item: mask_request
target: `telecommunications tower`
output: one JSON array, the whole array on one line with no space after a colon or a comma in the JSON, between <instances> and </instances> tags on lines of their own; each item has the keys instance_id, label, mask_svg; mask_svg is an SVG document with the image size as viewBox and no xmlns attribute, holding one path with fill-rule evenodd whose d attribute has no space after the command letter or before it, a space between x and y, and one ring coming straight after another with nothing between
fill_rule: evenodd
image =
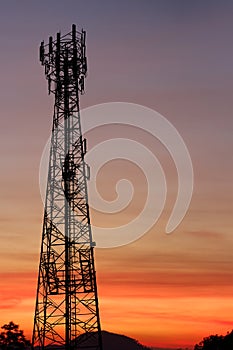
<instances>
[{"instance_id":1,"label":"telecommunications tower","mask_svg":"<svg viewBox=\"0 0 233 350\"><path fill-rule=\"evenodd\" d=\"M92 239L88 201L87 182L90 175L89 166L85 163L86 141L82 135L80 120L79 96L84 93L84 80L87 70L87 63L85 49L85 31L78 32L75 25L72 25L72 31L64 36L58 33L55 41L51 36L47 45L42 42L40 48L40 60L45 69L45 74L48 81L48 90L55 95L53 122L50 150L47 186L45 201L43 228L37 291L36 305L32 343L33 348L38 350L47 349L78 349L102 350L102 345L93 249L95 245Z\"/></svg>"}]
</instances>

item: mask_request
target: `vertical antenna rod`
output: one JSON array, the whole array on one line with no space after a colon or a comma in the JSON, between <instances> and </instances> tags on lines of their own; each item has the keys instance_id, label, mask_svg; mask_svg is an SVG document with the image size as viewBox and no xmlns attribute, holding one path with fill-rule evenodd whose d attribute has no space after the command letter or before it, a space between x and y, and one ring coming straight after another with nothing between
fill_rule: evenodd
<instances>
[{"instance_id":1,"label":"vertical antenna rod","mask_svg":"<svg viewBox=\"0 0 233 350\"><path fill-rule=\"evenodd\" d=\"M64 36L58 33L55 41L51 36L47 45L42 42L40 48L40 60L45 69L45 74L48 81L48 92L55 94L55 99L47 184L38 280L36 304L32 343L33 349L60 349L79 349L102 350L102 345L95 266L94 265L94 248L95 244L92 239L88 200L87 183L89 176L89 166L85 163L86 141L82 136L79 105L79 96L84 93L84 81L87 71L87 65L85 39L86 35L85 31L78 32L75 25L72 25L72 31Z\"/></svg>"}]
</instances>

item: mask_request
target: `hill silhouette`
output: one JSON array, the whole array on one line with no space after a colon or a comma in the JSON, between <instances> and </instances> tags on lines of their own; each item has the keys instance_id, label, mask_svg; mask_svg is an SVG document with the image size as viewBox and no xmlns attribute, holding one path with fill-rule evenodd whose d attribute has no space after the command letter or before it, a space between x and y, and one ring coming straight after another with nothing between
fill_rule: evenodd
<instances>
[{"instance_id":1,"label":"hill silhouette","mask_svg":"<svg viewBox=\"0 0 233 350\"><path fill-rule=\"evenodd\" d=\"M136 340L127 336L113 333L106 331L102 331L103 350L150 350L151 348L144 346L141 344ZM82 334L79 338L78 336L78 341L82 346L82 350L88 350L90 345L95 344L96 335L97 337L96 333L93 333L93 337L88 339L88 341L86 341Z\"/></svg>"}]
</instances>

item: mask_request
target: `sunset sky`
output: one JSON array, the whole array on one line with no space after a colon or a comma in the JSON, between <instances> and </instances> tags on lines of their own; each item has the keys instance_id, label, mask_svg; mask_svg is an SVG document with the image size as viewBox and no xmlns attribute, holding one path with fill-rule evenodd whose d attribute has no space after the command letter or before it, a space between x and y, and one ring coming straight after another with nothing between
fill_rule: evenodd
<instances>
[{"instance_id":1,"label":"sunset sky","mask_svg":"<svg viewBox=\"0 0 233 350\"><path fill-rule=\"evenodd\" d=\"M232 94L233 90L233 2L229 0L84 0L17 1L9 0L0 3L0 108L1 122L0 153L1 157L0 216L0 325L12 320L23 328L27 336L31 337L33 322L43 211L39 185L39 166L42 152L51 131L53 96L47 96L47 84L38 57L39 43L59 31L63 33L70 31L72 22L87 31L88 76L86 83L86 93L81 98L81 108L112 101L130 102L146 106L159 112L173 124L182 136L190 153L194 170L194 189L191 205L184 219L172 235L165 235L165 227L176 198L177 176L173 162L163 146L149 135L117 126L88 135L89 148L98 140L116 137L133 138L144 144L157 154L168 180L168 196L164 211L158 221L148 233L133 243L122 247L95 250L102 329L136 338L145 345L168 347L191 346L210 334L224 334L233 328L233 237L232 233L233 209L233 158L232 154L233 144ZM119 162L103 169L100 187L106 200L112 200L116 194L113 179L131 177L135 187L134 202L122 213L114 215L103 215L92 211L92 222L103 227L114 226L131 219L139 212L146 193L145 183L133 165Z\"/></svg>"}]
</instances>

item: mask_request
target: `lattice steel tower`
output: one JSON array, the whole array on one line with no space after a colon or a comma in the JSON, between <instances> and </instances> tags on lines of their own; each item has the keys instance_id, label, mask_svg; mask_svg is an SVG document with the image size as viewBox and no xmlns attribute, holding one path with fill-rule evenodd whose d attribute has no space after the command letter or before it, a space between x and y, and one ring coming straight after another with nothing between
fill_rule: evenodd
<instances>
[{"instance_id":1,"label":"lattice steel tower","mask_svg":"<svg viewBox=\"0 0 233 350\"><path fill-rule=\"evenodd\" d=\"M87 63L85 49L85 31L78 32L73 24L71 32L63 36L58 33L55 41L51 36L47 45L42 42L40 48L40 61L44 67L49 91L55 95L55 100L46 196L45 203L43 229L34 324L32 345L37 349L83 349L102 350L102 346L95 270L93 248L95 244L92 240L88 201L87 182L90 175L89 168L84 159L86 151L86 141L82 136L79 106L79 95L84 93L84 80L87 70Z\"/></svg>"}]
</instances>

